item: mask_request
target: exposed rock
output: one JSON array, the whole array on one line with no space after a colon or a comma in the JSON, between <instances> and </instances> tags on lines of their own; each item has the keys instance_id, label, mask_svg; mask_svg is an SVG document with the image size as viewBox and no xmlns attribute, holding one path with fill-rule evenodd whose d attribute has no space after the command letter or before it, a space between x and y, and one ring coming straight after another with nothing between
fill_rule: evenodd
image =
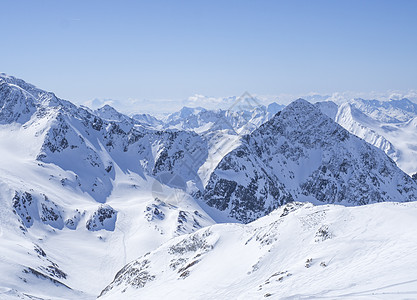
<instances>
[{"instance_id":1,"label":"exposed rock","mask_svg":"<svg viewBox=\"0 0 417 300\"><path fill-rule=\"evenodd\" d=\"M203 192L195 194L209 205L218 209L226 215L246 223L265 215L279 206L292 201L312 201L324 203L338 203L346 205L358 205L386 201L412 201L417 199L417 185L410 177L400 170L385 153L353 135L322 113L313 105L303 100L299 99L288 106L269 121L261 126L251 134L242 139L243 144L225 156L211 175L210 179Z\"/></svg>"},{"instance_id":2,"label":"exposed rock","mask_svg":"<svg viewBox=\"0 0 417 300\"><path fill-rule=\"evenodd\" d=\"M112 231L115 229L115 225L117 216L117 211L114 210L110 205L104 204L105 205L100 205L98 209L91 215L86 224L86 228L90 231L94 231L103 230L101 229Z\"/></svg>"}]
</instances>

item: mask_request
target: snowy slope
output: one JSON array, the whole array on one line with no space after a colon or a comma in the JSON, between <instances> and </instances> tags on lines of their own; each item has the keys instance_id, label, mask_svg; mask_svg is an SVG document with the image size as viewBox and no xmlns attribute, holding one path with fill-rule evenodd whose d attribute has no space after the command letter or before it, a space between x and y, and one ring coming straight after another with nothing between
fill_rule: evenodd
<instances>
[{"instance_id":1,"label":"snowy slope","mask_svg":"<svg viewBox=\"0 0 417 300\"><path fill-rule=\"evenodd\" d=\"M250 222L266 214L281 205L294 200L318 203L340 203L346 205L361 205L375 202L390 201L413 201L417 199L417 185L407 174L403 173L385 153L353 135L322 113L313 105L304 100L300 99L290 104L279 114L244 138L242 144L224 157L211 175L210 179L203 192L196 194L202 201L231 217L244 222Z\"/></svg>"},{"instance_id":2,"label":"snowy slope","mask_svg":"<svg viewBox=\"0 0 417 300\"><path fill-rule=\"evenodd\" d=\"M410 175L417 172L417 105L407 99L384 101L372 100L354 99L340 105L335 112L327 110L324 106L328 106L331 104L317 103L319 108L330 117L350 132L362 138L369 143L383 150L389 156L393 159L402 170Z\"/></svg>"},{"instance_id":3,"label":"snowy slope","mask_svg":"<svg viewBox=\"0 0 417 300\"><path fill-rule=\"evenodd\" d=\"M417 203L381 203L357 207L347 207L331 205L316 206L306 203L293 203L280 208L269 215L247 225L231 224L221 224L202 229L195 233L173 239L157 249L128 264L118 272L113 282L104 289L99 299L306 299L413 299L417 297L417 284L416 275L417 259L414 254L417 249L417 244L413 228L417 225Z\"/></svg>"},{"instance_id":4,"label":"snowy slope","mask_svg":"<svg viewBox=\"0 0 417 300\"><path fill-rule=\"evenodd\" d=\"M0 131L0 299L37 297L41 299L94 299L118 269L128 261L155 248L172 237L191 232L214 223L186 192L188 179L194 180L199 164L185 169L181 159L188 159L192 152L207 153L205 144L197 134L191 132L161 131L149 130L128 120L117 119L108 114L103 119L87 110L57 98L53 94L39 90L21 80L1 75L0 80L1 122ZM181 179L179 183L171 180L176 176Z\"/></svg>"},{"instance_id":5,"label":"snowy slope","mask_svg":"<svg viewBox=\"0 0 417 300\"><path fill-rule=\"evenodd\" d=\"M190 199L185 196L179 202L175 199L157 200L150 186L139 186L140 180L131 176L117 180L118 187L112 194L104 205L96 203L79 193L71 193L53 183L49 185L42 183L42 190L36 189L41 174L37 173L38 177L27 176L25 184L27 192L17 192L9 187L13 184L7 180L1 180L0 213L0 226L2 230L0 238L0 299L4 299L7 294L19 296L26 294L47 299L53 298L62 299L94 299L106 283L110 281L116 271L129 261L140 255L152 250L173 237L196 230L213 223L209 217ZM29 224L20 219L19 214L23 205L29 208L31 220ZM48 214L43 205L48 205L54 209L55 214ZM17 199L21 199L22 206L15 206ZM53 218L56 213L58 218Z\"/></svg>"}]
</instances>

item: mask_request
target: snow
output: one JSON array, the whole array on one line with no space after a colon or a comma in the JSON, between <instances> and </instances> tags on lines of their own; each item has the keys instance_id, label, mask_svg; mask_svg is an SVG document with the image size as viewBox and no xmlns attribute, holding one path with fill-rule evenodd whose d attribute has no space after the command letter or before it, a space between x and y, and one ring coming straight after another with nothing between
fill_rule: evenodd
<instances>
[{"instance_id":1,"label":"snow","mask_svg":"<svg viewBox=\"0 0 417 300\"><path fill-rule=\"evenodd\" d=\"M349 131L382 150L395 161L402 170L410 175L417 172L417 129L415 120L417 117L417 104L406 99L385 101L354 99L340 105L336 114L325 109L323 104L317 104L321 110Z\"/></svg>"},{"instance_id":2,"label":"snow","mask_svg":"<svg viewBox=\"0 0 417 300\"><path fill-rule=\"evenodd\" d=\"M94 299L105 285L111 281L118 269L137 256L156 248L162 243L179 234L177 231L179 211L183 211L192 216L196 210L201 216L196 218L200 227L183 229L186 233L214 223L209 216L183 192L180 198L174 199L165 213L165 219L159 222L149 221L145 218L146 207L155 202L150 178L144 180L139 175L127 174L117 176L113 184L114 188L111 195L106 201L106 207L112 207L117 213L117 219L113 216L109 225L105 219L103 226L89 231L86 227L91 216L98 223L95 213L100 205L80 190L69 189L61 185L59 180L47 180L51 175L60 178L71 174L52 165L41 167L34 163L27 157L16 156L18 160L13 160L13 152L8 155L8 164L0 164L0 181L1 191L0 226L1 230L0 241L0 268L3 274L16 274L12 276L0 276L0 285L2 292L1 297L14 294L8 288L17 289L16 296L25 293L38 297L62 299ZM39 197L42 192L64 209L63 216L65 220L78 210L81 212L76 228L60 228L52 227L36 219L31 227L24 234L19 228L18 218L12 213L11 200L13 196L13 190L22 188ZM33 276L28 276L28 283L24 283L19 277L26 278L21 276L22 270L28 267L37 270L52 263L46 260L40 260L33 250L34 244L39 245L47 254L47 258L59 265L59 269L68 274L67 278L60 281L74 290L72 291L62 288L50 288L47 282L42 283ZM7 148L2 148L2 154L8 153ZM30 162L25 164L21 160ZM24 182L19 178L25 178Z\"/></svg>"},{"instance_id":3,"label":"snow","mask_svg":"<svg viewBox=\"0 0 417 300\"><path fill-rule=\"evenodd\" d=\"M211 174L209 180L200 196L201 200L223 212L225 216L234 218L245 223L255 220L281 205L294 200L312 202L316 204L331 203L339 203L345 205L359 205L384 201L411 201L417 198L417 184L410 177L400 170L386 154L350 133L325 115L313 105L300 98L289 105L273 118L248 135L241 139L241 144L225 155Z\"/></svg>"},{"instance_id":4,"label":"snow","mask_svg":"<svg viewBox=\"0 0 417 300\"><path fill-rule=\"evenodd\" d=\"M417 297L417 281L415 277L417 258L413 254L417 249L413 229L416 225L416 203L381 203L358 207L347 207L331 205L319 206L304 203L288 214L284 214L286 207L282 207L269 215L247 225L231 224L221 224L202 229L198 232L171 240L149 254L132 263L120 273L99 299L259 299L270 295L270 299L315 299L332 298L397 299ZM132 285L133 280L141 275L133 271L145 260L149 262L146 271L155 278L145 282L143 287ZM188 251L180 250L181 245L188 245Z\"/></svg>"},{"instance_id":5,"label":"snow","mask_svg":"<svg viewBox=\"0 0 417 300\"><path fill-rule=\"evenodd\" d=\"M105 285L113 279L117 270L136 257L154 249L171 238L213 224L212 220L186 192L165 187L166 191L177 196L173 199L165 199L164 214L164 220L148 220L146 216L147 208L156 202L153 184L155 180L130 163L129 151L124 157L116 150L110 151L104 146L99 133L93 129L86 130L84 117L90 113L63 102L57 107L45 105L36 97L37 113L28 113L27 123L11 122L0 126L0 299L36 297L50 299L95 299ZM105 181L108 195L102 199L100 194L86 192L85 184ZM82 162L85 157L96 157L96 162L104 162L105 167L111 165L110 177L100 177L108 171L97 171L89 164ZM45 151L45 141L55 142L65 138L69 146L49 152ZM27 192L33 200L29 206L26 198L21 200L22 211L12 206L16 193L20 196ZM100 208L111 209L110 218L100 219ZM152 146L142 159L153 162L147 155L152 153ZM24 225L22 218L30 217L31 224ZM38 160L40 152L45 154L44 161ZM159 137L159 147L167 146ZM176 135L168 134L165 142ZM195 135L187 134L184 139ZM67 276L60 276L58 270Z\"/></svg>"},{"instance_id":6,"label":"snow","mask_svg":"<svg viewBox=\"0 0 417 300\"><path fill-rule=\"evenodd\" d=\"M275 153L280 135L275 126L283 107L275 103L268 106L229 110L184 109L161 120L148 115L125 116L108 105L94 111L68 102L12 76L0 74L0 299L95 299L109 285L102 299L152 299L156 298L183 299L333 298L344 297L415 298L417 287L415 280L416 259L411 255L417 250L414 235L416 203L382 203L358 207L293 203L279 208L264 218L266 211L250 215L259 219L246 225L197 197L208 185L212 175L230 176L240 184L248 184L261 167L266 175L257 182L260 188L272 183L267 177L274 174L292 192L324 163L329 163L333 156L320 147L304 148L302 140L316 138L313 130L308 131L308 120L301 121L300 132L289 130L288 136L299 134L299 140L294 144L303 156L284 160ZM319 108L346 128L382 149L405 169L407 159L413 165L417 145L413 145L417 117L415 107L406 101L389 104L356 100L347 106L336 106L331 103L318 104ZM355 137L354 142L332 148L334 156L355 153L372 153L381 167L388 160L381 151L361 151L372 147ZM218 169L224 159L265 143L260 156L236 161L242 163L248 172ZM379 189L400 199L398 189L411 187L402 183L404 174L393 165L390 176L382 178ZM326 125L320 133L334 132L336 124L320 117L316 123ZM292 106L301 106L297 116L282 112L284 116L302 119L306 111L301 100ZM310 195L298 194L296 200L322 203ZM132 269L144 271L138 280ZM346 178L352 178L355 170L348 171Z\"/></svg>"}]
</instances>

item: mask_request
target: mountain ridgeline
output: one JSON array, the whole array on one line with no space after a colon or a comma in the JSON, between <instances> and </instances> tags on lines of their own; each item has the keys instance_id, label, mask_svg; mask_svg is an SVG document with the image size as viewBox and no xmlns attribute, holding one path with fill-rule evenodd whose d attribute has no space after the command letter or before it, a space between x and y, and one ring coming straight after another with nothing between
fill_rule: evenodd
<instances>
[{"instance_id":1,"label":"mountain ridgeline","mask_svg":"<svg viewBox=\"0 0 417 300\"><path fill-rule=\"evenodd\" d=\"M415 182L406 174L382 151L350 133L321 112L317 107L299 98L285 108L273 118L242 139L242 144L224 157L211 175L210 179L203 192L198 192L197 196L211 206L216 208L229 216L246 223L254 220L290 201L310 201L317 204L324 203L334 203L352 206L387 201L412 201L417 199L417 187Z\"/></svg>"},{"instance_id":2,"label":"mountain ridgeline","mask_svg":"<svg viewBox=\"0 0 417 300\"><path fill-rule=\"evenodd\" d=\"M345 205L358 205L386 201L411 201L417 199L417 187L415 182L398 168L383 152L350 133L321 112L319 108L302 99L296 100L256 129L238 140L240 145L222 158L209 177L208 183L204 185L198 176L198 170L208 158L209 134L198 134L191 130L156 130L107 106L95 111L79 107L12 77L2 76L0 83L1 107L0 114L2 124L21 123L26 128L31 127L36 128L36 134L42 141L36 157L40 163L54 164L76 175L66 179L65 184L79 188L98 202L103 203L112 192L112 182L115 178L117 169L123 172L133 172L144 178L152 177L164 184L173 184L169 179L173 176L180 177L183 183L175 186L191 193L197 198L227 216L246 223L265 215L283 204L294 201L310 201L314 203L337 203ZM206 119L213 123L216 115L198 108L197 117L190 108L180 114L174 114L167 120L175 125L186 124L195 128L202 128ZM187 190L187 182L198 189ZM186 120L178 120L182 114Z\"/></svg>"},{"instance_id":3,"label":"mountain ridgeline","mask_svg":"<svg viewBox=\"0 0 417 300\"><path fill-rule=\"evenodd\" d=\"M351 219L358 211L344 206L358 206L378 202L394 202L359 208L361 212L383 219L397 214L405 229L414 226L414 204L401 205L397 203L417 200L417 183L395 165L415 156L413 143L402 145L403 136L413 136L416 127L417 107L406 100L394 103L355 101L338 106L331 102L312 104L300 99L285 107L275 104L254 107L240 111L185 108L161 120L146 114L129 117L107 105L96 110L76 105L14 77L0 74L0 272L0 299L94 299L102 292L102 298L121 299L128 293L132 299L152 297L154 284L161 284L160 292L164 295L165 281L174 289L178 282L181 291L193 285L191 280L207 274L205 267L199 272L198 267L218 265L223 277L211 273L214 291L218 290L216 280L226 278L227 284L221 283L223 289L238 287L222 266L248 279L251 295L269 297L265 284L285 282L291 288L292 272L300 275L305 287L310 266L318 272L333 260L331 251L340 252L340 247L326 253L323 265L315 261L322 253L321 245L334 237L334 247L351 239L351 233L344 231L346 220L355 233L360 226L379 228L373 217L359 223ZM300 239L288 249L306 249L293 263L302 263L300 268L270 271L271 259L292 240L295 233ZM231 265L220 263L211 253L225 254L238 258ZM227 294L212 294L213 299L238 296L242 290ZM367 251L378 249L367 234L358 236L369 241ZM248 264L243 264L236 252L248 254ZM391 248L385 241L380 258L385 257ZM408 248L401 249L413 254L412 242L400 242ZM269 245L279 247L269 254ZM314 253L313 262L308 256L312 248ZM225 222L252 224L215 224ZM332 227L335 218L339 220L336 227ZM294 254L291 250L283 261ZM382 241L385 229L379 232ZM259 279L256 270L263 270ZM404 281L411 280L405 272ZM279 236L287 238L278 243ZM360 212L356 220L364 218ZM273 293L280 293L277 285Z\"/></svg>"}]
</instances>

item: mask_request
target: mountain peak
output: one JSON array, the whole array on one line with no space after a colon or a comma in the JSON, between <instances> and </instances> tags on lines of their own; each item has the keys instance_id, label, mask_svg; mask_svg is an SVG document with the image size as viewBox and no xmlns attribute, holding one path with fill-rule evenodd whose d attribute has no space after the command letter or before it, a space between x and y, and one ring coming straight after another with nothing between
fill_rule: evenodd
<instances>
[{"instance_id":1,"label":"mountain peak","mask_svg":"<svg viewBox=\"0 0 417 300\"><path fill-rule=\"evenodd\" d=\"M99 110L115 110L113 107L107 104L103 105L100 109L99 107Z\"/></svg>"},{"instance_id":2,"label":"mountain peak","mask_svg":"<svg viewBox=\"0 0 417 300\"><path fill-rule=\"evenodd\" d=\"M101 107L96 110L97 113L105 113L116 114L120 114L116 109L111 106L107 104L105 104L105 105Z\"/></svg>"},{"instance_id":3,"label":"mountain peak","mask_svg":"<svg viewBox=\"0 0 417 300\"><path fill-rule=\"evenodd\" d=\"M306 100L302 99L303 98L298 98L298 99L292 102L282 110L283 115L285 113L291 112L292 113L296 112L297 114L301 113L302 114L308 113L309 112L318 111L313 104L312 104Z\"/></svg>"},{"instance_id":4,"label":"mountain peak","mask_svg":"<svg viewBox=\"0 0 417 300\"><path fill-rule=\"evenodd\" d=\"M276 126L280 126L286 124L290 131L295 130L303 130L307 127L315 127L320 124L326 119L330 119L326 115L321 112L319 108L307 101L303 99L299 98L291 103L282 110L280 114L275 116L272 121Z\"/></svg>"},{"instance_id":5,"label":"mountain peak","mask_svg":"<svg viewBox=\"0 0 417 300\"><path fill-rule=\"evenodd\" d=\"M386 201L409 201L417 197L417 185L394 164L381 150L371 146L364 141L353 135L320 111L316 106L303 99L297 99L282 111L245 138L243 144L225 156L215 169L202 195L203 200L209 205L221 210L226 215L246 223L268 213L279 206L292 201L309 201L315 203L340 203L346 205L358 205Z\"/></svg>"}]
</instances>

